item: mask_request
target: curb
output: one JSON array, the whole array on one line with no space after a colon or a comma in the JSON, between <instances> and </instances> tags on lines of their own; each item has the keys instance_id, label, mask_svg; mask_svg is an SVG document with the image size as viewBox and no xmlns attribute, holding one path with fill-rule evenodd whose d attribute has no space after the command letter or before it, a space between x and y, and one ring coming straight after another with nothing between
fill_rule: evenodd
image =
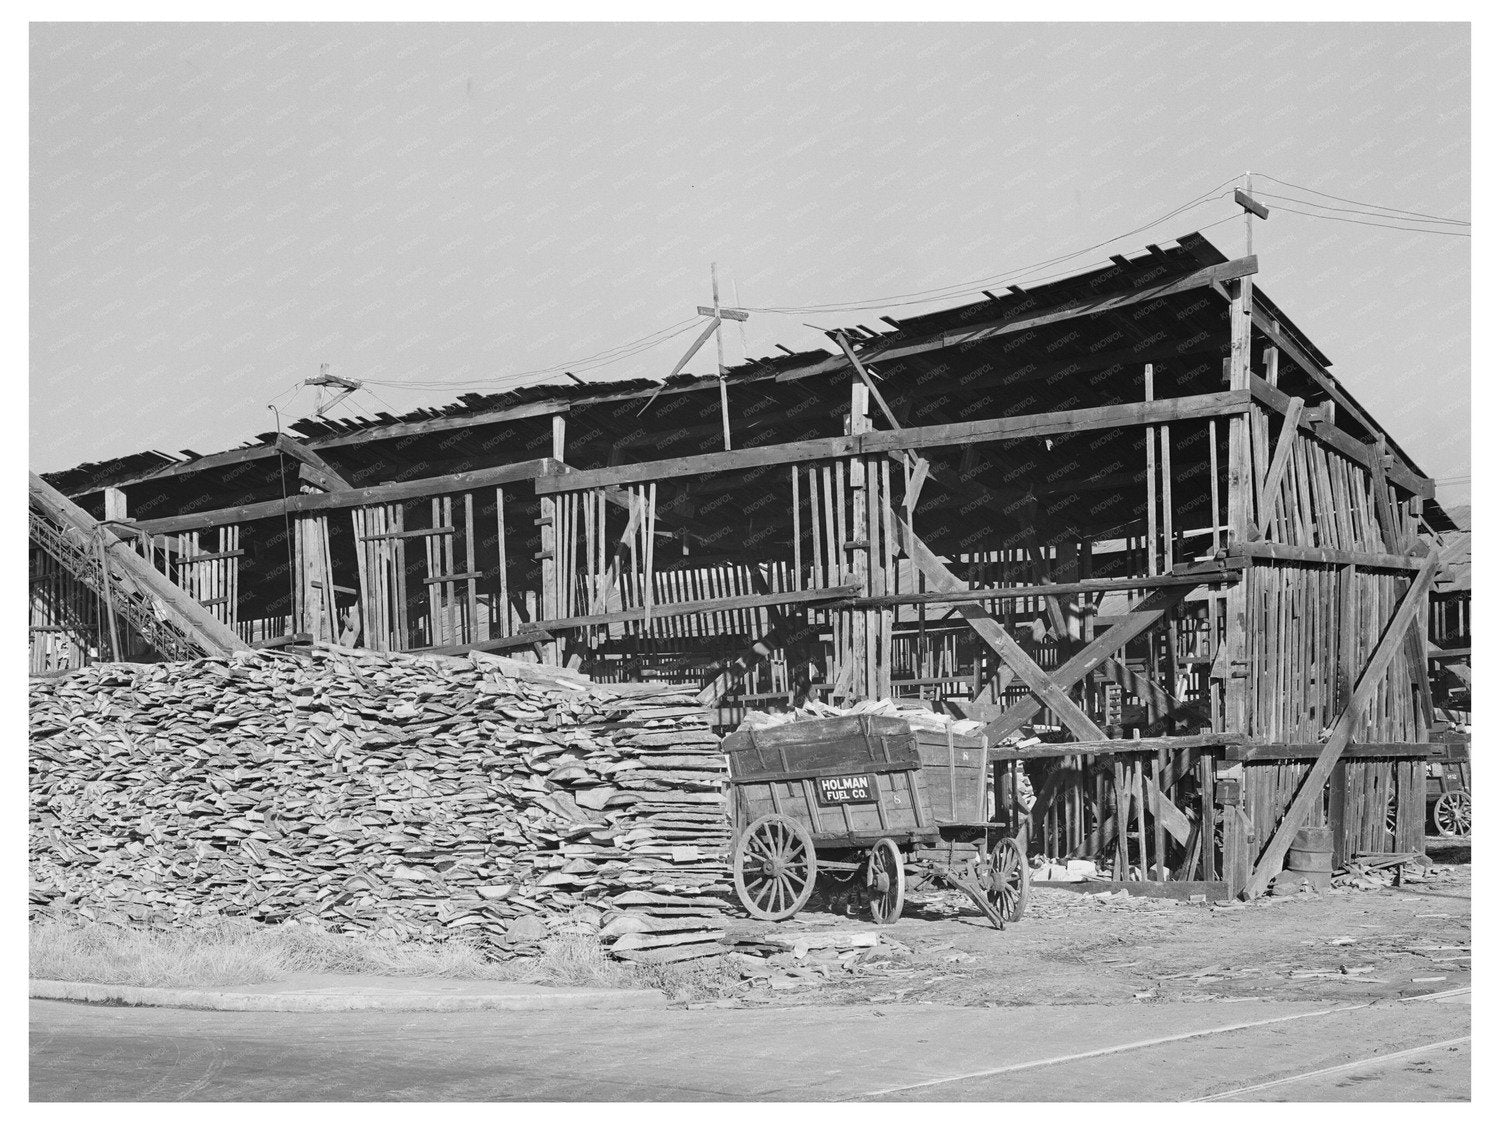
<instances>
[{"instance_id":1,"label":"curb","mask_svg":"<svg viewBox=\"0 0 1500 1124\"><path fill-rule=\"evenodd\" d=\"M640 989L561 989L513 994L467 995L359 991L356 983L347 994L269 993L152 988L82 982L32 979L29 984L29 998L133 1006L250 1012L338 1012L359 1010L461 1012L496 1010L523 1011L573 1009L661 1008L668 1004L667 996L659 991Z\"/></svg>"}]
</instances>

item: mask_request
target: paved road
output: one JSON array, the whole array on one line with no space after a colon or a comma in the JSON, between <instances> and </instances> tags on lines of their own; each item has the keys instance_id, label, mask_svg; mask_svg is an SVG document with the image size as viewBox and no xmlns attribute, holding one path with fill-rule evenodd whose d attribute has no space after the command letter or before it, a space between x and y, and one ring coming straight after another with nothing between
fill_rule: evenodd
<instances>
[{"instance_id":1,"label":"paved road","mask_svg":"<svg viewBox=\"0 0 1500 1124\"><path fill-rule=\"evenodd\" d=\"M1228 1092L1232 1099L1468 1099L1470 1086L1466 1045L1383 1061L1384 1055L1468 1036L1470 1011L1466 1003L1383 1003L1346 1010L1313 1003L1208 1003L1094 1007L956 1008L922 1005L761 1010L652 1010L611 1012L274 1014L101 1007L33 1000L31 1007L31 1097L38 1101L601 1100L1186 1100ZM1250 1088L1308 1073L1296 1082Z\"/></svg>"}]
</instances>

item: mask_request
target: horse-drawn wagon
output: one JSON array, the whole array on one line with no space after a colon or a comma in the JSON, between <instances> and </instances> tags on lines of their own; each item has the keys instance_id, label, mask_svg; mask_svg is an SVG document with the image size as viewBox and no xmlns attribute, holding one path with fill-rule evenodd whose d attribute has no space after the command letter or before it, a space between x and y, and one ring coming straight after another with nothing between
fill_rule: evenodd
<instances>
[{"instance_id":1,"label":"horse-drawn wagon","mask_svg":"<svg viewBox=\"0 0 1500 1124\"><path fill-rule=\"evenodd\" d=\"M1023 850L994 817L984 739L914 726L899 718L862 715L741 730L726 738L736 840L731 864L737 893L750 915L767 920L789 919L808 903L820 878L830 888L852 889L865 899L875 922L888 925L899 917L907 891L942 883L964 891L997 928L1022 918L1028 891L1028 868Z\"/></svg>"}]
</instances>

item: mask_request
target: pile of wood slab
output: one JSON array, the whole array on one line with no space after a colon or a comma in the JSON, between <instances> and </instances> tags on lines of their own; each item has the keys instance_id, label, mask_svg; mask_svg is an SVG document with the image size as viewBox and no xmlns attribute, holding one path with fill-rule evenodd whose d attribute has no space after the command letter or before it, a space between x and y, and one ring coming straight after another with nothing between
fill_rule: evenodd
<instances>
[{"instance_id":1,"label":"pile of wood slab","mask_svg":"<svg viewBox=\"0 0 1500 1124\"><path fill-rule=\"evenodd\" d=\"M333 930L429 941L466 935L503 956L524 954L558 933L596 933L622 957L653 962L717 953L729 904L724 759L705 710L681 687L599 684L563 670L483 654L460 658L368 652L324 645L304 654L253 651L181 663L96 665L30 685L30 861L32 913L158 925L190 924L221 916L316 923Z\"/></svg>"}]
</instances>

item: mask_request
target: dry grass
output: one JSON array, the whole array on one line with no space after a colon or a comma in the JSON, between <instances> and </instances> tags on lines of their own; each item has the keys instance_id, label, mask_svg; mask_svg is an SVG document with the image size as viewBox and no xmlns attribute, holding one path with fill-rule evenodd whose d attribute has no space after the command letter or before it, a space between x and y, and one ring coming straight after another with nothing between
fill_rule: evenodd
<instances>
[{"instance_id":1,"label":"dry grass","mask_svg":"<svg viewBox=\"0 0 1500 1124\"><path fill-rule=\"evenodd\" d=\"M506 964L489 961L478 947L457 942L427 944L339 934L296 925L268 926L240 920L183 930L50 920L31 923L29 964L31 977L162 987L216 986L270 981L301 972L341 972L399 976L423 976L507 979L517 974Z\"/></svg>"},{"instance_id":2,"label":"dry grass","mask_svg":"<svg viewBox=\"0 0 1500 1124\"><path fill-rule=\"evenodd\" d=\"M264 925L239 920L188 929L168 929L44 919L30 923L29 975L34 978L168 988L211 987L267 982L309 972L504 980L556 986L659 989L678 1002L720 998L739 981L721 958L657 967L631 965L609 958L597 937L564 935L545 942L540 957L492 961L479 946L458 941L431 944L329 932L302 925Z\"/></svg>"}]
</instances>

